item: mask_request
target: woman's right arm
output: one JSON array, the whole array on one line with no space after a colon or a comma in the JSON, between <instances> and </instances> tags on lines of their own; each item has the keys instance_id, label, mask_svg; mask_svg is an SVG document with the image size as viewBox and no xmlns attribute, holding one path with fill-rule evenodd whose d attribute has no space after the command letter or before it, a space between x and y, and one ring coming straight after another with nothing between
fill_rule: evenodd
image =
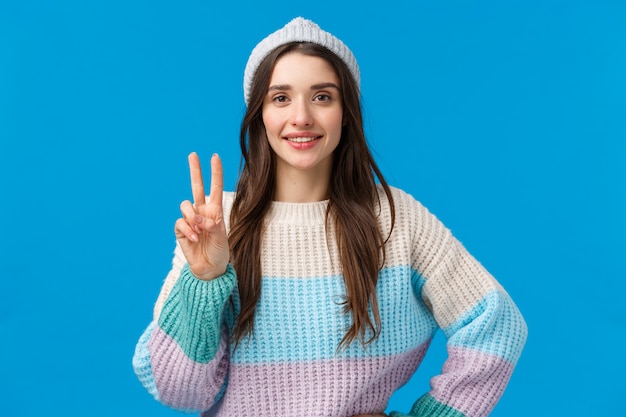
<instances>
[{"instance_id":1,"label":"woman's right arm","mask_svg":"<svg viewBox=\"0 0 626 417\"><path fill-rule=\"evenodd\" d=\"M144 387L159 401L171 407L182 411L195 412L207 410L219 400L225 388L229 361L227 332L225 328L224 309L229 307L228 300L235 286L236 278L232 267L228 266L226 272L221 276L209 281L200 280L193 275L187 263L182 269L163 304L154 308L160 312L147 328L137 344L133 361L134 370Z\"/></svg>"},{"instance_id":2,"label":"woman's right arm","mask_svg":"<svg viewBox=\"0 0 626 417\"><path fill-rule=\"evenodd\" d=\"M186 201L181 204L182 218L177 220L175 228L177 243L172 268L164 284L155 308L153 320L139 340L133 360L134 369L143 385L157 399L172 408L192 412L207 410L218 401L225 389L229 362L228 349L228 333L225 328L224 310L236 284L235 272L228 263L229 249L222 211L222 194L223 188L221 165L218 157L214 156L211 162L212 170L211 193L207 201L205 196L199 161L196 154L191 154L189 160L194 203Z\"/></svg>"}]
</instances>

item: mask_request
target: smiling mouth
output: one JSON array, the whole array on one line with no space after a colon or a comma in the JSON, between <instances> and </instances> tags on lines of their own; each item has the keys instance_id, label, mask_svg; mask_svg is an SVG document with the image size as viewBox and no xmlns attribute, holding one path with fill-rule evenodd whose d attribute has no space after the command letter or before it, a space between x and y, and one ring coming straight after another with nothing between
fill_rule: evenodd
<instances>
[{"instance_id":1,"label":"smiling mouth","mask_svg":"<svg viewBox=\"0 0 626 417\"><path fill-rule=\"evenodd\" d=\"M288 141L296 143L304 143L311 142L315 140L321 138L319 137L294 137L292 138L286 138Z\"/></svg>"}]
</instances>

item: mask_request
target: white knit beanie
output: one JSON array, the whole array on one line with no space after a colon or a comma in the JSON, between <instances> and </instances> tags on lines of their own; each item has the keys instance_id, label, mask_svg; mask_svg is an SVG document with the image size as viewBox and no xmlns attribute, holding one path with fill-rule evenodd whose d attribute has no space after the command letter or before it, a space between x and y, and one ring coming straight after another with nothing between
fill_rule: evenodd
<instances>
[{"instance_id":1,"label":"white knit beanie","mask_svg":"<svg viewBox=\"0 0 626 417\"><path fill-rule=\"evenodd\" d=\"M244 74L244 98L247 106L249 103L251 86L255 74L261 62L276 48L282 45L293 42L311 42L322 46L328 49L338 56L348 67L358 87L360 84L360 78L359 67L353 54L343 42L331 34L321 29L318 25L311 21L298 16L282 28L263 39L252 51L247 63Z\"/></svg>"}]
</instances>

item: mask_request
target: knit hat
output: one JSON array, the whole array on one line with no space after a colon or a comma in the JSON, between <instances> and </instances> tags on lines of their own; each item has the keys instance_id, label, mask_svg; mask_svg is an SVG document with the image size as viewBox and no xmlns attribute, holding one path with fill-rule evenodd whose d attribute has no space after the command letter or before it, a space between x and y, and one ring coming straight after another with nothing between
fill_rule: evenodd
<instances>
[{"instance_id":1,"label":"knit hat","mask_svg":"<svg viewBox=\"0 0 626 417\"><path fill-rule=\"evenodd\" d=\"M301 17L297 17L282 28L271 34L257 44L251 53L246 66L244 74L244 97L246 104L249 104L250 94L253 79L258 68L262 61L276 48L282 45L293 42L311 42L322 46L328 49L339 57L346 64L359 88L360 82L360 74L358 65L353 54L343 42L328 32L324 31L316 24L310 20L305 19Z\"/></svg>"}]
</instances>

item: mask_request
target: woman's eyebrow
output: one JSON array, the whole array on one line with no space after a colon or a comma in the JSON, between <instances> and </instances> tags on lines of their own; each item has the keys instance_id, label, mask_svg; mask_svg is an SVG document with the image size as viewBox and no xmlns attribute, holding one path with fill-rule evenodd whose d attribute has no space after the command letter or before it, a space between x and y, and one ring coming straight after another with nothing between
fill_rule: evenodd
<instances>
[{"instance_id":1,"label":"woman's eyebrow","mask_svg":"<svg viewBox=\"0 0 626 417\"><path fill-rule=\"evenodd\" d=\"M334 88L338 90L339 90L339 88L335 83L329 82L328 83L324 83L316 84L311 86L311 90L325 89L328 88Z\"/></svg>"},{"instance_id":2,"label":"woman's eyebrow","mask_svg":"<svg viewBox=\"0 0 626 417\"><path fill-rule=\"evenodd\" d=\"M290 90L291 88L291 86L289 85L283 84L281 85L273 85L269 86L268 91L281 90Z\"/></svg>"},{"instance_id":3,"label":"woman's eyebrow","mask_svg":"<svg viewBox=\"0 0 626 417\"><path fill-rule=\"evenodd\" d=\"M328 83L323 83L315 84L310 87L311 90L316 90L328 88L334 88L338 90L339 90L339 88L336 84L331 82L326 82ZM268 91L285 91L290 90L293 88L289 85L285 84L279 84L277 85L273 85L269 86Z\"/></svg>"}]
</instances>

